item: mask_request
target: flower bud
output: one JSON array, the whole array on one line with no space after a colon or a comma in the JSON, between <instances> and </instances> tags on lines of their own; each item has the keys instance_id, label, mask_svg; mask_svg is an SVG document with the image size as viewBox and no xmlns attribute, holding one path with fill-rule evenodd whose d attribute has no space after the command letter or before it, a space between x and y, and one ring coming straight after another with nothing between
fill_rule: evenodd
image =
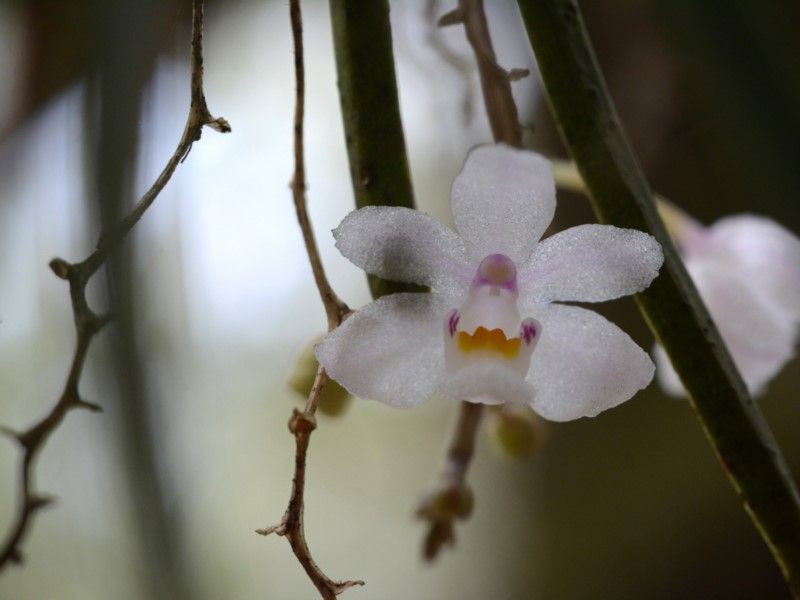
<instances>
[{"instance_id":1,"label":"flower bud","mask_svg":"<svg viewBox=\"0 0 800 600\"><path fill-rule=\"evenodd\" d=\"M314 345L319 342L319 338L314 340L303 349L296 362L294 370L288 381L289 387L297 393L300 400L304 401L308 397L315 380L318 364L314 352ZM352 397L344 388L335 381L331 380L325 386L320 396L317 408L319 412L328 416L337 416L343 413L351 403Z\"/></svg>"},{"instance_id":2,"label":"flower bud","mask_svg":"<svg viewBox=\"0 0 800 600\"><path fill-rule=\"evenodd\" d=\"M544 423L529 407L505 405L490 412L487 420L488 434L496 451L502 456L515 459L524 459L531 456L543 447L547 439L547 434Z\"/></svg>"}]
</instances>

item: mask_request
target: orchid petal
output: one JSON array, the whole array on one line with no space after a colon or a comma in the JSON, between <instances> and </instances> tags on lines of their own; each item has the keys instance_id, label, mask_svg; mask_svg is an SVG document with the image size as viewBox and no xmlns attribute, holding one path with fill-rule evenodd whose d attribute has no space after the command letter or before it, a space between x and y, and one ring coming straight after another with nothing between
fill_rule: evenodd
<instances>
[{"instance_id":1,"label":"orchid petal","mask_svg":"<svg viewBox=\"0 0 800 600\"><path fill-rule=\"evenodd\" d=\"M536 247L530 260L520 271L519 280L522 294L530 294L537 302L566 301L600 302L632 294L647 288L658 273L663 261L663 253L660 245L652 235L636 230L619 228L607 225L588 224L571 228L548 237Z\"/></svg>"},{"instance_id":2,"label":"orchid petal","mask_svg":"<svg viewBox=\"0 0 800 600\"><path fill-rule=\"evenodd\" d=\"M534 391L531 385L523 380L518 373L508 366L498 363L488 361L481 364L477 364L452 372L448 372L439 386L437 393L446 398L454 400L464 400L472 402L493 405L509 403L530 403Z\"/></svg>"},{"instance_id":3,"label":"orchid petal","mask_svg":"<svg viewBox=\"0 0 800 600\"><path fill-rule=\"evenodd\" d=\"M687 393L664 348L656 343L653 350L653 356L656 366L656 377L660 386L665 393L674 397L685 397Z\"/></svg>"},{"instance_id":4,"label":"orchid petal","mask_svg":"<svg viewBox=\"0 0 800 600\"><path fill-rule=\"evenodd\" d=\"M532 406L541 416L554 421L567 421L586 416L594 416L627 400L651 382L655 368L650 358L626 333L597 313L578 307L554 304L550 305L533 305L523 308L523 314L532 316L541 322L541 337L533 355L527 380L535 389Z\"/></svg>"},{"instance_id":5,"label":"orchid petal","mask_svg":"<svg viewBox=\"0 0 800 600\"><path fill-rule=\"evenodd\" d=\"M446 298L438 294L404 294L385 296L357 311L335 330L328 334L316 349L317 358L330 376L355 396L376 400L395 407L402 408L417 406L429 399L436 389L444 373L444 350L440 324L450 306Z\"/></svg>"},{"instance_id":6,"label":"orchid petal","mask_svg":"<svg viewBox=\"0 0 800 600\"><path fill-rule=\"evenodd\" d=\"M735 267L749 283L749 285L764 297L765 301L774 305L794 324L800 323L800 238L778 223L768 218L752 215L737 215L719 220L706 231L706 237L695 253L700 256L714 257L722 263ZM693 256L690 250L689 259Z\"/></svg>"},{"instance_id":7,"label":"orchid petal","mask_svg":"<svg viewBox=\"0 0 800 600\"><path fill-rule=\"evenodd\" d=\"M422 284L449 296L463 295L468 286L474 271L467 259L463 241L452 231L431 216L418 211L402 207L383 207L369 206L350 213L333 232L337 247L345 257L364 270L389 280Z\"/></svg>"},{"instance_id":8,"label":"orchid petal","mask_svg":"<svg viewBox=\"0 0 800 600\"><path fill-rule=\"evenodd\" d=\"M451 194L451 208L457 227L469 245L473 258L479 260L488 255L498 253L506 255L519 264L526 260L552 220L555 208L555 190L551 163L543 157L535 153L500 144L475 147L469 154L462 170L453 183Z\"/></svg>"},{"instance_id":9,"label":"orchid petal","mask_svg":"<svg viewBox=\"0 0 800 600\"><path fill-rule=\"evenodd\" d=\"M711 257L703 260L693 260L688 263L687 268L698 289L751 393L755 395L761 392L766 383L793 357L797 333L796 327L787 324L784 316L772 303L768 302L750 280L750 274L744 274L734 265L724 266Z\"/></svg>"}]
</instances>

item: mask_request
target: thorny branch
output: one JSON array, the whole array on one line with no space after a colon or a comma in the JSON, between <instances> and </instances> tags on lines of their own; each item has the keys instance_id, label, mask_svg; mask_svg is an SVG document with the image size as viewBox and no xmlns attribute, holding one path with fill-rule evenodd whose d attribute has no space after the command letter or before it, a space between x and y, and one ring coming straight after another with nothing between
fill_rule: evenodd
<instances>
[{"instance_id":1,"label":"thorny branch","mask_svg":"<svg viewBox=\"0 0 800 600\"><path fill-rule=\"evenodd\" d=\"M365 584L358 580L334 581L325 574L313 559L305 537L304 526L304 496L307 453L311 434L316 427L315 413L320 396L329 378L320 365L303 412L294 409L289 421L289 429L296 441L295 470L289 503L281 521L276 525L255 531L259 534L266 536L273 533L287 538L295 555L324 600L331 600L350 587ZM335 328L350 314L350 309L334 292L327 278L321 261L307 210L305 191L304 149L303 142L305 87L304 78L304 59L302 35L302 18L299 0L290 0L290 14L295 56L296 102L294 121L294 148L295 168L293 177L290 185L298 219L316 284L327 315L329 331Z\"/></svg>"},{"instance_id":2,"label":"thorny branch","mask_svg":"<svg viewBox=\"0 0 800 600\"><path fill-rule=\"evenodd\" d=\"M78 408L100 411L102 407L80 398L79 384L90 344L96 334L111 321L111 315L95 313L89 306L86 297L86 287L90 279L104 264L111 254L122 242L167 184L177 167L187 156L194 142L200 140L204 125L224 134L232 130L226 119L213 117L209 112L203 90L203 0L193 0L193 12L191 54L191 103L185 129L175 151L158 177L129 214L110 230L102 233L94 251L80 263L70 263L61 258L54 258L49 265L56 276L69 282L71 303L76 332L76 345L67 379L61 395L48 414L24 432L16 432L6 429L2 430L21 444L22 454L19 469L20 486L18 510L0 552L0 572L11 563L20 564L23 559L21 545L36 513L51 503L52 499L35 491L33 479L35 462L45 443L70 410Z\"/></svg>"},{"instance_id":3,"label":"thorny branch","mask_svg":"<svg viewBox=\"0 0 800 600\"><path fill-rule=\"evenodd\" d=\"M473 455L474 444L482 414L482 405L464 401L440 478L433 490L424 496L417 509L417 516L430 522L428 531L424 539L423 555L426 560L434 560L445 545L452 545L455 541L454 520L469 518L473 502L472 492L466 482L466 474ZM463 24L467 38L474 52L479 69L486 110L496 142L503 142L516 147L521 147L522 130L518 121L518 114L511 90L511 82L527 75L528 71L523 69L505 70L497 62L490 35L482 0L459 0L459 7L443 16L437 21L440 27Z\"/></svg>"}]
</instances>

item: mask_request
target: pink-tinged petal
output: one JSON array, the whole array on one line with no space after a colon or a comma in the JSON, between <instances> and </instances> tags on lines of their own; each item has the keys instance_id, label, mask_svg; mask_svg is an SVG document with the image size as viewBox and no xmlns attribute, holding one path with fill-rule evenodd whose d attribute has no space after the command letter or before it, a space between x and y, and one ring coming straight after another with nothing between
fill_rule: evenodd
<instances>
[{"instance_id":1,"label":"pink-tinged petal","mask_svg":"<svg viewBox=\"0 0 800 600\"><path fill-rule=\"evenodd\" d=\"M744 274L734 265L723 265L712 257L701 259L690 259L687 263L687 268L701 295L751 393L755 395L759 394L767 383L794 356L794 348L797 338L797 327L788 320L785 313L776 309L774 304L767 301L753 284L749 274Z\"/></svg>"},{"instance_id":2,"label":"pink-tinged petal","mask_svg":"<svg viewBox=\"0 0 800 600\"><path fill-rule=\"evenodd\" d=\"M504 254L519 264L527 259L553 218L555 207L555 189L551 164L544 157L532 152L500 144L479 146L471 150L461 172L454 181L451 192L451 208L457 227L467 242L473 258L479 260L490 254Z\"/></svg>"},{"instance_id":3,"label":"pink-tinged petal","mask_svg":"<svg viewBox=\"0 0 800 600\"><path fill-rule=\"evenodd\" d=\"M685 397L686 393L685 389L666 352L661 345L656 344L653 349L652 355L655 360L656 368L656 378L660 386L665 393L674 397Z\"/></svg>"},{"instance_id":4,"label":"pink-tinged petal","mask_svg":"<svg viewBox=\"0 0 800 600\"><path fill-rule=\"evenodd\" d=\"M365 271L390 280L426 285L441 293L451 296L459 296L467 290L474 272L474 265L468 261L463 241L451 230L429 215L415 210L401 207L374 207L370 206L350 213L333 232L337 247L343 255Z\"/></svg>"},{"instance_id":5,"label":"pink-tinged petal","mask_svg":"<svg viewBox=\"0 0 800 600\"><path fill-rule=\"evenodd\" d=\"M578 307L554 304L521 307L523 314L530 314L541 323L541 337L532 357L527 380L534 388L534 396L531 405L541 416L554 421L567 421L589 416L594 416L627 400L649 384L653 376L655 368L650 358L626 333L597 313Z\"/></svg>"},{"instance_id":6,"label":"pink-tinged petal","mask_svg":"<svg viewBox=\"0 0 800 600\"><path fill-rule=\"evenodd\" d=\"M438 294L395 294L381 298L359 310L336 329L325 337L316 350L318 360L332 378L337 381L352 394L361 398L377 400L394 407L405 408L420 405L430 398L441 381L444 371L444 353L441 324L451 306L445 298Z\"/></svg>"},{"instance_id":7,"label":"pink-tinged petal","mask_svg":"<svg viewBox=\"0 0 800 600\"><path fill-rule=\"evenodd\" d=\"M531 295L537 302L566 301L600 302L636 293L648 287L657 274L663 262L663 253L660 245L652 235L636 230L619 228L607 225L588 224L571 228L553 235L538 244L530 260L521 270L519 275L520 295Z\"/></svg>"},{"instance_id":8,"label":"pink-tinged petal","mask_svg":"<svg viewBox=\"0 0 800 600\"><path fill-rule=\"evenodd\" d=\"M705 239L688 253L689 260L694 256L709 258L713 257L721 263L737 270L759 294L763 296L765 301L774 305L795 323L800 323L800 238L781 225L768 218L752 215L737 215L719 220L706 231Z\"/></svg>"},{"instance_id":9,"label":"pink-tinged petal","mask_svg":"<svg viewBox=\"0 0 800 600\"><path fill-rule=\"evenodd\" d=\"M472 402L493 405L509 403L521 404L530 403L533 393L533 388L512 367L493 361L486 361L452 372L447 372L436 392L443 397L454 400L464 400Z\"/></svg>"}]
</instances>

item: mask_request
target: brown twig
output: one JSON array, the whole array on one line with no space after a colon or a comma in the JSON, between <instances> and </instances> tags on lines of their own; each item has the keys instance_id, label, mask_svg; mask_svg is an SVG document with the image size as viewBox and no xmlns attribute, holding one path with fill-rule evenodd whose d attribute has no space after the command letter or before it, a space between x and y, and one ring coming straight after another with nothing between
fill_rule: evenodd
<instances>
[{"instance_id":1,"label":"brown twig","mask_svg":"<svg viewBox=\"0 0 800 600\"><path fill-rule=\"evenodd\" d=\"M430 525L423 544L423 557L428 561L435 559L444 545L451 545L455 542L454 521L467 519L471 514L474 501L472 492L466 481L466 474L474 453L475 441L483 410L483 404L461 402L459 416L445 459L445 463L437 485L420 502L417 509L417 517L429 521Z\"/></svg>"},{"instance_id":2,"label":"brown twig","mask_svg":"<svg viewBox=\"0 0 800 600\"><path fill-rule=\"evenodd\" d=\"M324 600L333 599L347 589L365 582L358 580L334 581L325 574L313 559L305 537L304 526L304 495L307 453L311 434L316 427L315 415L320 396L329 379L323 368L319 367L304 410L294 410L289 421L289 430L295 438L296 447L295 460L295 470L289 503L281 521L276 525L256 530L258 534L266 536L273 533L284 537L288 540L293 552ZM298 219L316 285L327 315L329 331L335 328L350 314L350 309L334 292L326 276L318 250L307 210L303 141L305 86L304 79L304 59L302 35L302 18L299 0L290 0L290 16L294 46L296 85L296 102L294 120L294 147L295 169L290 185Z\"/></svg>"},{"instance_id":3,"label":"brown twig","mask_svg":"<svg viewBox=\"0 0 800 600\"><path fill-rule=\"evenodd\" d=\"M482 0L459 0L458 8L442 16L438 22L440 26L463 24L468 41L473 49L478 66L486 109L494 137L496 142L503 142L520 148L522 137L522 129L519 123L517 108L511 90L511 82L527 76L530 72L526 69L514 69L507 71L498 64L495 52L492 44Z\"/></svg>"},{"instance_id":4,"label":"brown twig","mask_svg":"<svg viewBox=\"0 0 800 600\"><path fill-rule=\"evenodd\" d=\"M297 216L311 266L314 279L326 311L329 330L335 328L349 311L347 305L336 295L327 279L319 254L312 226L307 211L304 153L305 78L304 73L304 58L302 34L302 17L298 0L290 0L290 14L294 46L294 61L296 80L296 101L294 119L294 156L295 162L294 173L290 184Z\"/></svg>"},{"instance_id":5,"label":"brown twig","mask_svg":"<svg viewBox=\"0 0 800 600\"><path fill-rule=\"evenodd\" d=\"M459 78L462 90L461 110L464 124L468 124L471 120L474 113L474 106L471 82L475 67L472 61L462 56L450 48L444 40L439 29L442 25L440 21L435 19L440 7L440 0L427 0L423 16L426 21L426 41L433 50L449 65Z\"/></svg>"},{"instance_id":6,"label":"brown twig","mask_svg":"<svg viewBox=\"0 0 800 600\"><path fill-rule=\"evenodd\" d=\"M433 560L445 545L451 545L455 542L454 523L456 519L467 519L471 512L474 497L466 482L466 474L473 455L474 441L482 415L482 405L462 401L459 417L446 458L445 466L438 482L431 492L425 495L418 506L417 515L431 523L424 540L423 555L426 560ZM482 0L459 0L458 8L441 17L437 23L442 27L463 23L467 38L474 52L480 75L486 110L496 142L503 142L516 147L521 147L521 128L518 121L518 114L511 90L511 82L529 74L525 69L504 70L497 62L490 35Z\"/></svg>"},{"instance_id":7,"label":"brown twig","mask_svg":"<svg viewBox=\"0 0 800 600\"><path fill-rule=\"evenodd\" d=\"M56 276L69 282L71 303L76 332L76 345L69 373L61 395L48 414L24 432L4 431L21 445L22 453L19 471L20 485L18 511L0 551L0 571L11 563L20 563L23 558L20 547L35 514L53 500L33 490L33 472L36 459L50 436L70 410L77 408L100 411L101 407L80 398L79 384L90 344L94 337L111 319L110 315L97 314L89 307L86 297L86 287L90 279L104 264L111 254L121 243L166 185L180 162L184 160L194 142L200 139L203 127L208 126L219 132L228 132L232 130L226 119L213 117L209 112L203 92L203 0L193 0L193 15L191 53L191 101L186 126L175 151L158 177L129 214L122 219L113 229L102 234L94 251L80 263L70 263L60 258L54 258L49 265Z\"/></svg>"}]
</instances>

